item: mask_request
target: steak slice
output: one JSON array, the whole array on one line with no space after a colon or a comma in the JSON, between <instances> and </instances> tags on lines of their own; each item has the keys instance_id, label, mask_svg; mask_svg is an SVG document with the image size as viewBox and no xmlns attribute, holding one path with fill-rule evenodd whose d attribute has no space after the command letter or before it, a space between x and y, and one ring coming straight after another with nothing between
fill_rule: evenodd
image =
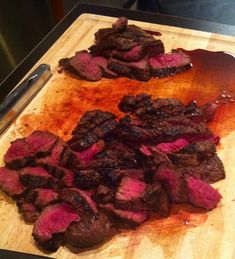
<instances>
[{"instance_id":1,"label":"steak slice","mask_svg":"<svg viewBox=\"0 0 235 259\"><path fill-rule=\"evenodd\" d=\"M148 81L150 78L151 77L149 69L148 62L146 58L141 59L140 61L134 62L125 62L114 58L110 58L108 62L108 68L117 73L120 75L122 75L132 79L135 79L141 81Z\"/></svg>"},{"instance_id":2,"label":"steak slice","mask_svg":"<svg viewBox=\"0 0 235 259\"><path fill-rule=\"evenodd\" d=\"M156 148L157 148L163 152L167 153L171 153L175 152L179 150L181 150L185 147L188 146L189 142L186 140L188 139L180 138L172 142L163 142L157 145Z\"/></svg>"},{"instance_id":3,"label":"steak slice","mask_svg":"<svg viewBox=\"0 0 235 259\"><path fill-rule=\"evenodd\" d=\"M97 187L100 183L101 178L100 173L93 169L86 169L84 170L75 171L77 172L74 175L74 186L79 188L86 189L91 189Z\"/></svg>"},{"instance_id":4,"label":"steak slice","mask_svg":"<svg viewBox=\"0 0 235 259\"><path fill-rule=\"evenodd\" d=\"M113 57L117 59L122 61L133 62L139 61L144 58L145 54L145 47L142 45L136 45L138 46L134 46L132 49L123 51L119 51L115 50L111 51L109 57Z\"/></svg>"},{"instance_id":5,"label":"steak slice","mask_svg":"<svg viewBox=\"0 0 235 259\"><path fill-rule=\"evenodd\" d=\"M87 80L92 81L96 81L100 80L102 76L102 72L100 68L93 59L91 55L86 51L80 51L75 53L75 56L71 57L69 61L70 66L74 69L75 69L78 74L78 75Z\"/></svg>"},{"instance_id":6,"label":"steak slice","mask_svg":"<svg viewBox=\"0 0 235 259\"><path fill-rule=\"evenodd\" d=\"M22 199L17 201L17 204L19 212L21 213L23 218L26 223L34 223L36 221L40 214L39 210L31 203L28 203Z\"/></svg>"},{"instance_id":7,"label":"steak slice","mask_svg":"<svg viewBox=\"0 0 235 259\"><path fill-rule=\"evenodd\" d=\"M50 189L38 188L32 190L26 195L25 199L27 202L31 202L34 205L39 208L42 208L52 203L56 202L58 197L58 193Z\"/></svg>"},{"instance_id":8,"label":"steak slice","mask_svg":"<svg viewBox=\"0 0 235 259\"><path fill-rule=\"evenodd\" d=\"M117 219L123 223L125 227L134 227L134 228L140 225L149 218L147 217L149 216L147 211L138 211L124 210L115 208L113 204L110 203L105 205L101 204L100 207L106 211L111 220L114 220L115 223Z\"/></svg>"},{"instance_id":9,"label":"steak slice","mask_svg":"<svg viewBox=\"0 0 235 259\"><path fill-rule=\"evenodd\" d=\"M44 131L34 131L34 132L30 134L27 138L16 139L15 141L11 142L11 145L4 156L4 161L8 167L15 169L19 169L24 167L28 165L36 158L42 157L50 154L51 150L58 138L58 137L51 133Z\"/></svg>"},{"instance_id":10,"label":"steak slice","mask_svg":"<svg viewBox=\"0 0 235 259\"><path fill-rule=\"evenodd\" d=\"M166 77L171 76L184 71L191 68L192 66L190 57L181 51L173 51L175 52L162 54L149 58L149 63L152 73L154 77L162 78Z\"/></svg>"},{"instance_id":11,"label":"steak slice","mask_svg":"<svg viewBox=\"0 0 235 259\"><path fill-rule=\"evenodd\" d=\"M93 57L93 61L101 68L103 77L110 78L114 78L118 77L118 74L108 68L108 61L105 57L99 56L95 56L97 57Z\"/></svg>"},{"instance_id":12,"label":"steak slice","mask_svg":"<svg viewBox=\"0 0 235 259\"><path fill-rule=\"evenodd\" d=\"M73 247L78 248L86 248L101 244L106 241L107 241L112 237L115 232L115 231L110 222L105 214L101 213L97 215L89 218L83 218L78 222L74 222L70 225L66 231L65 235L66 243L67 243Z\"/></svg>"},{"instance_id":13,"label":"steak slice","mask_svg":"<svg viewBox=\"0 0 235 259\"><path fill-rule=\"evenodd\" d=\"M96 202L96 203L101 204L99 203L103 204L112 203L114 201L114 197L115 193L114 188L107 187L106 185L99 185L96 190L95 194L92 196Z\"/></svg>"},{"instance_id":14,"label":"steak slice","mask_svg":"<svg viewBox=\"0 0 235 259\"><path fill-rule=\"evenodd\" d=\"M90 197L87 192L81 190L76 188L63 188L59 193L59 199L72 205L73 208L78 212L79 216L93 216L97 214L98 212L96 205L92 199Z\"/></svg>"},{"instance_id":15,"label":"steak slice","mask_svg":"<svg viewBox=\"0 0 235 259\"><path fill-rule=\"evenodd\" d=\"M131 178L127 177L123 177L115 195L115 203L116 207L123 209L127 209L135 211L146 210L151 210L157 212L162 216L168 216L170 209L170 205L168 197L166 193L162 187L160 183L156 182L154 185L148 185L138 180Z\"/></svg>"},{"instance_id":16,"label":"steak slice","mask_svg":"<svg viewBox=\"0 0 235 259\"><path fill-rule=\"evenodd\" d=\"M194 177L202 180L208 183L214 183L225 178L225 172L223 164L219 157L216 154L207 160L205 160L198 165L196 166L189 166L180 168L183 174L188 175L190 175Z\"/></svg>"},{"instance_id":17,"label":"steak slice","mask_svg":"<svg viewBox=\"0 0 235 259\"><path fill-rule=\"evenodd\" d=\"M222 197L220 193L218 191L208 184L200 180L190 176L186 178L186 184L189 198L189 202L194 206L203 208L207 210L211 210L216 207Z\"/></svg>"},{"instance_id":18,"label":"steak slice","mask_svg":"<svg viewBox=\"0 0 235 259\"><path fill-rule=\"evenodd\" d=\"M86 165L90 163L90 162L94 157L97 154L101 152L104 148L105 144L103 140L99 140L98 142L92 145L88 148L82 151L76 153L79 158L79 159L82 163Z\"/></svg>"},{"instance_id":19,"label":"steak slice","mask_svg":"<svg viewBox=\"0 0 235 259\"><path fill-rule=\"evenodd\" d=\"M156 171L154 175L154 182L159 181L161 181L165 188L167 192L170 196L172 201L175 202L180 203L184 203L188 201L188 198L187 191L185 183L184 176L178 169L173 167L169 165L164 165L159 167Z\"/></svg>"},{"instance_id":20,"label":"steak slice","mask_svg":"<svg viewBox=\"0 0 235 259\"><path fill-rule=\"evenodd\" d=\"M79 217L76 212L72 209L70 205L66 203L57 203L59 204L52 205L45 208L35 223L33 230L33 235L38 245L47 250L51 252L55 252L63 242L63 235L66 230L70 224L74 221L78 221Z\"/></svg>"},{"instance_id":21,"label":"steak slice","mask_svg":"<svg viewBox=\"0 0 235 259\"><path fill-rule=\"evenodd\" d=\"M44 169L40 167L25 167L20 171L19 175L21 183L29 188L53 188L55 183L55 179Z\"/></svg>"},{"instance_id":22,"label":"steak slice","mask_svg":"<svg viewBox=\"0 0 235 259\"><path fill-rule=\"evenodd\" d=\"M20 181L20 176L18 171L8 169L4 167L0 167L0 187L4 192L13 197L18 196L23 194L26 188L24 187Z\"/></svg>"}]
</instances>

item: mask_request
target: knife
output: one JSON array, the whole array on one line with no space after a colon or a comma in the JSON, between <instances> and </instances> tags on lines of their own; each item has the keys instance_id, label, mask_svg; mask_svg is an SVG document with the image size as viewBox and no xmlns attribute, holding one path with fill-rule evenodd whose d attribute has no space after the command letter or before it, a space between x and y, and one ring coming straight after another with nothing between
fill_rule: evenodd
<instances>
[{"instance_id":1,"label":"knife","mask_svg":"<svg viewBox=\"0 0 235 259\"><path fill-rule=\"evenodd\" d=\"M30 254L23 253L19 252L13 251L8 250L0 249L0 258L3 259L54 259L50 257L41 256Z\"/></svg>"},{"instance_id":2,"label":"knife","mask_svg":"<svg viewBox=\"0 0 235 259\"><path fill-rule=\"evenodd\" d=\"M14 88L4 99L0 106L0 133L1 135L4 131L19 114L33 98L52 76L51 70L49 65L45 64L41 64L21 83Z\"/></svg>"}]
</instances>

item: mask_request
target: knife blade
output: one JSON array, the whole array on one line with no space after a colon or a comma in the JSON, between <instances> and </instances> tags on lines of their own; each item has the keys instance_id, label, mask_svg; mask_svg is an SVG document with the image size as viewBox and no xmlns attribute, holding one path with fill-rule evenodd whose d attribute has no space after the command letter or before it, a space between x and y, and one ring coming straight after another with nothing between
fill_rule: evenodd
<instances>
[{"instance_id":1,"label":"knife blade","mask_svg":"<svg viewBox=\"0 0 235 259\"><path fill-rule=\"evenodd\" d=\"M11 123L19 114L33 98L46 83L50 79L52 75L50 67L48 64L41 64L21 83L17 86L5 97L3 101L0 105L0 134L2 134L5 130Z\"/></svg>"}]
</instances>

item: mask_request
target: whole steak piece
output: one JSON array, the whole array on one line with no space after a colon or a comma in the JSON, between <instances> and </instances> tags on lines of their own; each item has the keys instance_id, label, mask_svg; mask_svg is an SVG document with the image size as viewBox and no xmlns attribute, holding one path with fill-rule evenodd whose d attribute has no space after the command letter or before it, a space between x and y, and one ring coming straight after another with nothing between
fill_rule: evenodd
<instances>
[{"instance_id":1,"label":"whole steak piece","mask_svg":"<svg viewBox=\"0 0 235 259\"><path fill-rule=\"evenodd\" d=\"M107 241L112 237L115 232L114 227L113 229L112 225L105 214L101 213L98 214L98 215L91 217L86 218L82 218L81 221L77 222L73 222L68 228L65 234L66 243L76 248L86 248L101 244L106 241Z\"/></svg>"}]
</instances>

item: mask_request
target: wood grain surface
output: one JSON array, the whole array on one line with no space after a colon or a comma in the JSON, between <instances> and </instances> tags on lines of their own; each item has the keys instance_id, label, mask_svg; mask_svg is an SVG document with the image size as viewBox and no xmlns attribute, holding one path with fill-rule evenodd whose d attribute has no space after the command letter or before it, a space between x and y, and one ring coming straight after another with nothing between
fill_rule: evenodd
<instances>
[{"instance_id":1,"label":"wood grain surface","mask_svg":"<svg viewBox=\"0 0 235 259\"><path fill-rule=\"evenodd\" d=\"M115 80L107 79L92 83L77 79L65 73L58 73L58 59L73 55L76 50L85 49L93 43L95 32L100 28L109 27L115 18L87 14L81 15L38 62L35 67L42 62L50 64L53 74L52 78L5 133L0 138L0 162L3 166L2 158L11 141L18 137L24 136L36 129L49 130L61 136L66 140L70 137L71 131L85 110L96 109L108 110L121 115L117 108L117 103L123 94L145 92L151 94L155 97L176 97L185 102L193 98L202 103L214 98L224 89L228 86L231 91L235 88L235 77L231 76L227 86L226 79L234 70L230 71L233 67L228 71L222 88L219 72L205 74L208 68L204 68L204 78L199 73L200 62L195 58L195 65L191 71L166 79L152 79L148 82L142 82L121 78ZM221 143L218 150L218 154L224 163L227 176L225 180L219 182L214 185L222 193L223 198L219 206L211 212L206 212L195 210L188 206L174 206L170 217L163 219L153 218L135 230L127 231L117 235L111 240L103 245L90 250L72 251L65 247L61 248L55 253L47 255L60 259L87 258L172 258L198 258L202 259L213 258L235 258L235 229L233 224L235 216L235 161L234 157L235 151L235 122L231 112L234 108L234 104L223 108L216 118L216 123L211 124L212 129L221 136ZM133 21L128 23L138 25L145 29L158 31L162 34L161 39L164 43L167 51L179 47L187 50L200 49L219 51L235 52L235 37L217 35L210 33ZM25 224L18 213L14 202L4 194L0 192L0 248L42 255L46 255L37 248L31 235L33 226Z\"/></svg>"}]
</instances>

